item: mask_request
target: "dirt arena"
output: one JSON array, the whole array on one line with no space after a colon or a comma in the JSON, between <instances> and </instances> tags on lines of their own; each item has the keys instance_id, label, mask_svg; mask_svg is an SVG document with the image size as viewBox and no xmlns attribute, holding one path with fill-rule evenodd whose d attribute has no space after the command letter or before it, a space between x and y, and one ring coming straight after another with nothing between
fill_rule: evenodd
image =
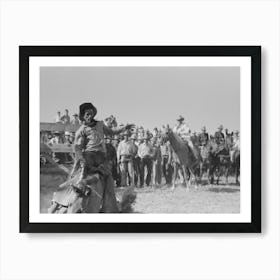
<instances>
[{"instance_id":1,"label":"dirt arena","mask_svg":"<svg viewBox=\"0 0 280 280\"><path fill-rule=\"evenodd\" d=\"M220 185L203 185L196 188L192 186L189 192L186 192L186 187L178 182L174 191L171 190L169 186L165 185L154 187L145 187L140 189L136 188L137 196L133 209L135 213L240 213L240 187L233 184L232 182L233 178L230 178L229 185L225 185L222 180ZM65 181L68 176L60 170L48 168L46 169L41 169L40 184L40 209L41 213L46 213L53 193L61 183ZM116 188L116 195L120 197L125 188Z\"/></svg>"}]
</instances>

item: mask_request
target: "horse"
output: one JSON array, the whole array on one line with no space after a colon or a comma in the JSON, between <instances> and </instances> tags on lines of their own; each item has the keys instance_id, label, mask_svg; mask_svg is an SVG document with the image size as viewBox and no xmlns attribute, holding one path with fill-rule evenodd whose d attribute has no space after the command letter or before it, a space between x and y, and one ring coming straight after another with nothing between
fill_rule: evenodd
<instances>
[{"instance_id":1,"label":"horse","mask_svg":"<svg viewBox=\"0 0 280 280\"><path fill-rule=\"evenodd\" d=\"M112 175L110 177L110 170L105 165L101 165L98 167L93 167L86 171L77 160L67 181L60 185L54 195L47 213L119 213L132 212L132 205L136 198L136 194L133 188L129 188L124 192L120 201L117 201L114 192Z\"/></svg>"},{"instance_id":2,"label":"horse","mask_svg":"<svg viewBox=\"0 0 280 280\"><path fill-rule=\"evenodd\" d=\"M201 159L199 156L195 156L200 154L196 146L190 147L188 143L184 143L179 136L175 133L167 126L163 132L163 138L169 140L172 150L173 150L172 155L172 160L174 169L173 174L173 178L172 191L175 187L175 183L178 173L179 168L181 168L184 181L186 185L186 190L189 191L192 177L194 178L196 187L198 184L198 171Z\"/></svg>"}]
</instances>

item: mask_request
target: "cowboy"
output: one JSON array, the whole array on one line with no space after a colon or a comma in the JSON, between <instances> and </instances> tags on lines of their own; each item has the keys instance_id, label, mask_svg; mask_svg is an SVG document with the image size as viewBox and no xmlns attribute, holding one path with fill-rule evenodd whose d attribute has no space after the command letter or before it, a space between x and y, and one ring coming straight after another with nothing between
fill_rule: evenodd
<instances>
[{"instance_id":1,"label":"cowboy","mask_svg":"<svg viewBox=\"0 0 280 280\"><path fill-rule=\"evenodd\" d=\"M73 114L74 119L71 121L71 124L74 125L79 125L80 123L79 119L78 118L78 114L74 113L76 114Z\"/></svg>"},{"instance_id":2,"label":"cowboy","mask_svg":"<svg viewBox=\"0 0 280 280\"><path fill-rule=\"evenodd\" d=\"M68 109L65 109L65 116L64 114L61 118L62 123L68 125L66 124L70 124L70 118Z\"/></svg>"},{"instance_id":3,"label":"cowboy","mask_svg":"<svg viewBox=\"0 0 280 280\"><path fill-rule=\"evenodd\" d=\"M193 144L190 138L191 138L191 131L189 127L184 121L186 119L180 115L178 119L176 120L178 121L177 125L173 128L173 132L179 135L182 140L187 143L192 148L193 148Z\"/></svg>"},{"instance_id":4,"label":"cowboy","mask_svg":"<svg viewBox=\"0 0 280 280\"><path fill-rule=\"evenodd\" d=\"M198 138L199 136L199 146L206 146L206 143L207 145L209 139L209 135L206 131L206 127L204 125L201 130L202 131L199 135Z\"/></svg>"},{"instance_id":5,"label":"cowboy","mask_svg":"<svg viewBox=\"0 0 280 280\"><path fill-rule=\"evenodd\" d=\"M161 163L162 167L162 171L165 178L166 184L170 184L172 179L172 168L171 164L172 156L172 152L170 144L170 142L162 139L160 145L161 153L162 157L162 161Z\"/></svg>"},{"instance_id":6,"label":"cowboy","mask_svg":"<svg viewBox=\"0 0 280 280\"><path fill-rule=\"evenodd\" d=\"M100 168L104 166L106 171L107 164L106 159L106 147L104 139L104 135L110 135L119 134L134 127L135 125L129 124L121 128L110 128L105 125L103 121L97 121L95 118L97 111L96 107L91 103L82 103L79 108L79 117L82 123L83 123L76 133L74 147L76 154L76 161L79 162L82 171L86 174L92 168ZM112 176L110 172L106 172L104 175L104 183L103 206L102 208L104 212L119 212L117 205L116 198L113 186L113 180Z\"/></svg>"},{"instance_id":7,"label":"cowboy","mask_svg":"<svg viewBox=\"0 0 280 280\"><path fill-rule=\"evenodd\" d=\"M133 186L135 185L134 178L134 159L137 153L137 147L129 138L130 135L129 132L126 132L122 135L124 136L124 140L120 142L117 152L117 158L120 165L121 177L121 184L123 187L127 186L127 182L128 180L127 175L129 175L129 179L131 183L132 187Z\"/></svg>"},{"instance_id":8,"label":"cowboy","mask_svg":"<svg viewBox=\"0 0 280 280\"><path fill-rule=\"evenodd\" d=\"M223 127L221 124L218 128L218 131L215 132L214 137L215 140L218 145L223 143L225 139L224 133L221 131L223 131Z\"/></svg>"},{"instance_id":9,"label":"cowboy","mask_svg":"<svg viewBox=\"0 0 280 280\"><path fill-rule=\"evenodd\" d=\"M145 181L147 186L149 186L151 181L152 165L152 159L154 155L154 150L152 146L149 141L149 137L147 133L146 133L143 138L144 142L139 145L138 150L138 155L140 158L140 187L143 187L144 182L145 168L146 166L147 172L146 179Z\"/></svg>"}]
</instances>

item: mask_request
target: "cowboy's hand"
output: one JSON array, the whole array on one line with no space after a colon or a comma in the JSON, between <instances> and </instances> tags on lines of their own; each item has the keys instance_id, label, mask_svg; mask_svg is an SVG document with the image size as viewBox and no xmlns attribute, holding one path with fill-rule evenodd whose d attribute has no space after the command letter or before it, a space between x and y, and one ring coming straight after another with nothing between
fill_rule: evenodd
<instances>
[{"instance_id":1,"label":"cowboy's hand","mask_svg":"<svg viewBox=\"0 0 280 280\"><path fill-rule=\"evenodd\" d=\"M135 124L127 124L125 127L126 130L134 129L135 128Z\"/></svg>"}]
</instances>

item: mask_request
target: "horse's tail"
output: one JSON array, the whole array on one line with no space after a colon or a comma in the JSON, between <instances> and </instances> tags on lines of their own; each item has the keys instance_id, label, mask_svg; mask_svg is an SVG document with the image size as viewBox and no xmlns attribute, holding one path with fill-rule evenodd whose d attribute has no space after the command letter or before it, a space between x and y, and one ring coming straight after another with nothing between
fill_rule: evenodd
<instances>
[{"instance_id":1,"label":"horse's tail","mask_svg":"<svg viewBox=\"0 0 280 280\"><path fill-rule=\"evenodd\" d=\"M131 213L133 210L132 206L136 199L136 193L133 188L127 188L124 192L122 196L122 198L120 204L120 212L123 213Z\"/></svg>"}]
</instances>

